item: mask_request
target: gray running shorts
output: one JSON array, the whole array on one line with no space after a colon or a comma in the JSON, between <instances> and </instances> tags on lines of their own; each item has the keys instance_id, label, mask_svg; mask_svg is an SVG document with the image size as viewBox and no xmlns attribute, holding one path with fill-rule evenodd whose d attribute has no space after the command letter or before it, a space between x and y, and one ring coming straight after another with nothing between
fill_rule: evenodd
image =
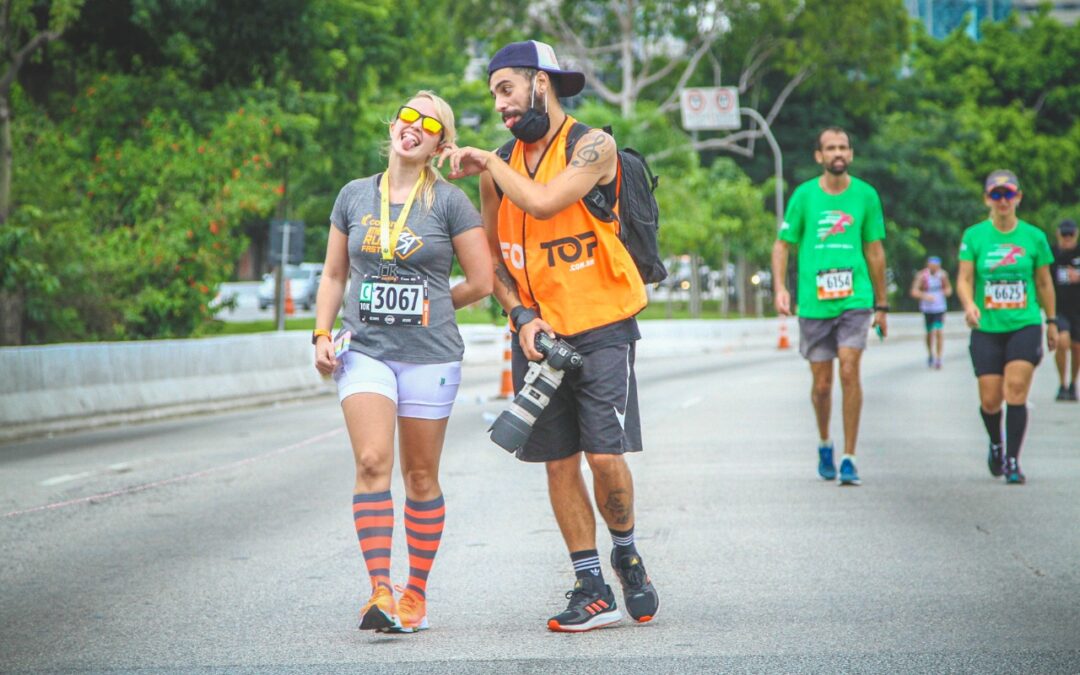
<instances>
[{"instance_id":1,"label":"gray running shorts","mask_svg":"<svg viewBox=\"0 0 1080 675\"><path fill-rule=\"evenodd\" d=\"M535 423L530 437L516 455L520 460L530 462L546 462L565 458L581 451L600 454L619 454L642 450L641 429L634 369L636 342L600 348L583 355L583 366L578 370L567 373L552 399ZM515 336L512 347L512 371L515 394L521 390L528 363Z\"/></svg>"},{"instance_id":2,"label":"gray running shorts","mask_svg":"<svg viewBox=\"0 0 1080 675\"><path fill-rule=\"evenodd\" d=\"M835 318L821 319L799 318L800 336L800 353L810 362L828 361L837 357L838 348L843 347L864 350L867 342L867 335L873 320L873 312L867 309L847 310Z\"/></svg>"}]
</instances>

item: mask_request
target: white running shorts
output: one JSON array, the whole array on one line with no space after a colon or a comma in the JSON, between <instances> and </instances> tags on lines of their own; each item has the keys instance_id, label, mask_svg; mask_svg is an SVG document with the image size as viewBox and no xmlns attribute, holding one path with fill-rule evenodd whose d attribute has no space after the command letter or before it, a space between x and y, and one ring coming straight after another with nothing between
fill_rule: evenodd
<instances>
[{"instance_id":1,"label":"white running shorts","mask_svg":"<svg viewBox=\"0 0 1080 675\"><path fill-rule=\"evenodd\" d=\"M357 393L376 393L391 399L397 406L398 417L430 419L449 418L461 380L461 361L433 364L418 364L395 361L381 361L355 351L349 351L341 357L339 366L333 376L338 386L339 401Z\"/></svg>"}]
</instances>

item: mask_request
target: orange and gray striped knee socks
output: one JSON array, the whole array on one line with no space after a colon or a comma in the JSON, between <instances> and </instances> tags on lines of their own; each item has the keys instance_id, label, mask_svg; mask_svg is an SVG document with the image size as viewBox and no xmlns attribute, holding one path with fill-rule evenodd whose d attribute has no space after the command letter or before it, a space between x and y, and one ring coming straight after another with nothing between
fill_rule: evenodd
<instances>
[{"instance_id":1,"label":"orange and gray striped knee socks","mask_svg":"<svg viewBox=\"0 0 1080 675\"><path fill-rule=\"evenodd\" d=\"M409 558L409 576L407 587L418 593L422 597L426 597L427 580L439 546L443 530L445 510L444 497L440 495L434 499L426 501L416 501L406 498L404 518Z\"/></svg>"},{"instance_id":2,"label":"orange and gray striped knee socks","mask_svg":"<svg viewBox=\"0 0 1080 675\"><path fill-rule=\"evenodd\" d=\"M375 493L356 493L353 498L353 510L355 527L360 547L369 575L373 591L379 585L391 589L390 572L391 548L394 516L393 511L393 503L390 491Z\"/></svg>"}]
</instances>

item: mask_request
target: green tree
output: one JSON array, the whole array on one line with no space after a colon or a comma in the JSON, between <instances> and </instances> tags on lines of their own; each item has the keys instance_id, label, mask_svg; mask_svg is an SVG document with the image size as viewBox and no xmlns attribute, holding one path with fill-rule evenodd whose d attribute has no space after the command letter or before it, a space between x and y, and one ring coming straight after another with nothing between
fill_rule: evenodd
<instances>
[{"instance_id":1,"label":"green tree","mask_svg":"<svg viewBox=\"0 0 1080 675\"><path fill-rule=\"evenodd\" d=\"M1020 216L1048 230L1061 218L1080 211L1077 181L1080 177L1080 88L1073 73L1080 67L1080 27L1060 25L1043 10L1026 26L1015 18L981 26L981 40L973 40L962 27L942 40L934 40L918 26L905 77L896 82L891 112L873 117L869 142L856 148L855 171L879 188L891 225L887 243L890 264L902 289L928 253L942 255L947 266L953 267L963 228L987 216L981 195L983 178L995 168L1010 168L1019 175L1025 195Z\"/></svg>"},{"instance_id":2,"label":"green tree","mask_svg":"<svg viewBox=\"0 0 1080 675\"><path fill-rule=\"evenodd\" d=\"M256 5L179 0L120 0L115 3L90 2L62 40L55 41L12 87L21 117L15 130L17 147L32 149L14 177L14 221L25 230L0 241L4 255L24 256L27 265L5 267L4 289L18 272L33 297L19 313L27 317L27 337L32 341L170 336L196 333L209 317L206 305L249 240L262 243L269 217L299 218L319 226L309 227L308 256L321 258L327 217L339 187L350 179L378 171L385 163L386 123L403 98L421 88L434 88L450 100L464 92L474 109L490 110L485 86L459 83L467 58L457 39L472 16L457 7L430 6L418 0L274 0ZM464 133L493 139L494 123Z\"/></svg>"},{"instance_id":3,"label":"green tree","mask_svg":"<svg viewBox=\"0 0 1080 675\"><path fill-rule=\"evenodd\" d=\"M668 0L599 0L587 2L556 2L533 16L539 30L554 37L558 49L584 70L588 83L602 100L619 108L622 116L631 118L640 100L655 101L665 113L678 112L680 92L686 86L736 86L744 104L759 110L771 126L792 94L806 82L814 81L818 98L843 99L846 108L881 111L888 99L882 95L893 81L908 42L908 19L901 0L728 0L724 2L672 2ZM753 123L730 133L702 134L691 143L695 150L734 152L747 158L754 156L753 143L764 135Z\"/></svg>"},{"instance_id":4,"label":"green tree","mask_svg":"<svg viewBox=\"0 0 1080 675\"><path fill-rule=\"evenodd\" d=\"M58 39L78 15L84 0L55 0L49 4L31 0L3 0L0 10L0 51L2 55L0 66L0 228L6 228L11 210L11 191L14 156L12 137L12 88L23 66L45 45ZM19 260L33 252L26 245L39 239L31 232L11 231L4 233L0 266L0 344L22 344L25 285L39 283L41 270L36 266Z\"/></svg>"},{"instance_id":5,"label":"green tree","mask_svg":"<svg viewBox=\"0 0 1080 675\"><path fill-rule=\"evenodd\" d=\"M127 137L100 143L92 159L82 158L85 139L71 128L43 123L31 129L20 128L21 141L42 151L41 175L20 180L21 207L15 213L18 224L35 232L31 260L44 263L47 273L28 289L28 307L50 309L28 315L27 332L31 341L186 336L210 318L207 305L220 282L227 279L246 241L230 232L249 215L270 213L283 188L273 174L272 141L281 132L281 114L272 107L233 110L208 132L198 133L173 111L152 110ZM112 88L125 89L124 78L112 78L85 95L84 106L92 115L94 97L109 101ZM68 188L60 199L47 194L59 178Z\"/></svg>"}]
</instances>

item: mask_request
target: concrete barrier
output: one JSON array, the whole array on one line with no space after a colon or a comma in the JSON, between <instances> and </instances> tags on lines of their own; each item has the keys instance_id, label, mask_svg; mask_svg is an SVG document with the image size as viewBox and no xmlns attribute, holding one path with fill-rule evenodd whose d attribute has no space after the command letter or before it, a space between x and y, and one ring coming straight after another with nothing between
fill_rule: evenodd
<instances>
[{"instance_id":1,"label":"concrete barrier","mask_svg":"<svg viewBox=\"0 0 1080 675\"><path fill-rule=\"evenodd\" d=\"M333 382L318 375L313 366L313 355L307 330L200 339L71 344L0 348L0 442L25 437L246 406L333 392ZM779 336L779 319L642 321L638 358L676 357L699 353L776 348ZM464 325L460 327L466 346L466 364L497 364L502 362L504 325ZM892 338L911 339L924 335L921 314L891 315L890 330ZM945 324L950 335L966 334L961 314L951 314ZM786 323L793 347L797 348L797 319L789 318Z\"/></svg>"},{"instance_id":2,"label":"concrete barrier","mask_svg":"<svg viewBox=\"0 0 1080 675\"><path fill-rule=\"evenodd\" d=\"M777 349L779 340L781 319L774 317L721 320L711 319L681 320L644 320L639 322L642 339L637 348L637 358L659 358L701 353L722 353L752 349L763 350ZM479 325L462 325L461 330L466 343L465 361L473 363L497 363L502 357L502 337L505 331L505 326ZM923 339L925 332L923 315L915 313L899 313L889 315L889 339ZM961 313L949 313L946 319L946 335L950 337L966 336L968 332ZM792 348L798 350L798 320L795 316L784 319Z\"/></svg>"},{"instance_id":3,"label":"concrete barrier","mask_svg":"<svg viewBox=\"0 0 1080 675\"><path fill-rule=\"evenodd\" d=\"M209 411L225 406L250 405L333 390L332 382L324 381L314 369L308 331L293 331L199 339L73 344L0 348L0 440Z\"/></svg>"}]
</instances>

